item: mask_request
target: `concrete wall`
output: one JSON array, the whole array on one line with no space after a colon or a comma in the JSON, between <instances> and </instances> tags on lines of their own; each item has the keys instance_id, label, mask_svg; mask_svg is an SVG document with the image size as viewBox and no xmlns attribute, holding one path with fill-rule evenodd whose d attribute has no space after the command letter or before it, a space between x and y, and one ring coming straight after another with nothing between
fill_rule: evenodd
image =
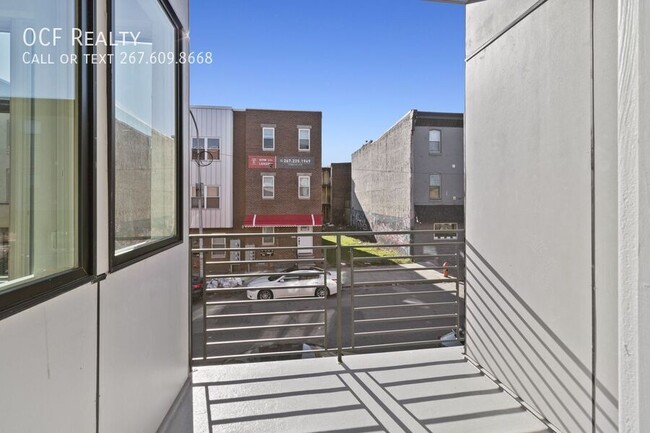
<instances>
[{"instance_id":1,"label":"concrete wall","mask_svg":"<svg viewBox=\"0 0 650 433\"><path fill-rule=\"evenodd\" d=\"M411 228L413 213L411 199L412 156L410 150L413 119L413 111L410 111L380 138L364 146L352 154L351 180L352 184L351 225L359 229L386 230L407 230ZM365 219L368 224L364 224Z\"/></svg>"},{"instance_id":2,"label":"concrete wall","mask_svg":"<svg viewBox=\"0 0 650 433\"><path fill-rule=\"evenodd\" d=\"M610 39L616 22L610 1L594 1L596 82L592 82L592 23L590 2L547 1L467 62L466 124L467 352L564 432L592 432L592 412L596 414L597 431L617 431L617 361L612 348L616 340L615 277L606 271L614 258L615 243L616 191L611 185L616 175L610 162L615 156L614 126L615 86L611 66L617 59ZM516 3L496 0L467 6L467 55L472 55L476 49L518 17L533 1ZM596 165L592 178L592 143ZM592 384L593 365L597 379Z\"/></svg>"},{"instance_id":3,"label":"concrete wall","mask_svg":"<svg viewBox=\"0 0 650 433\"><path fill-rule=\"evenodd\" d=\"M463 132L462 128L415 126L413 133L412 141L413 163L413 205L464 205L464 179ZM441 174L441 200L429 200L429 174ZM433 128L441 131L442 152L438 154L429 154L429 132Z\"/></svg>"}]
</instances>

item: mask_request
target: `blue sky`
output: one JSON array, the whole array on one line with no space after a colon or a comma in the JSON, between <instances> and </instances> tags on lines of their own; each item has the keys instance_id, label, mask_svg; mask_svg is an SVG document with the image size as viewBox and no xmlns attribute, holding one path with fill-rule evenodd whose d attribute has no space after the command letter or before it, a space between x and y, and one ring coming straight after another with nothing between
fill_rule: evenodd
<instances>
[{"instance_id":1,"label":"blue sky","mask_svg":"<svg viewBox=\"0 0 650 433\"><path fill-rule=\"evenodd\" d=\"M350 160L350 155L368 139L376 139L409 110L462 112L464 107L464 7L416 0L191 0L191 51L212 51L215 61L210 65L193 65L191 71L191 103L197 105L219 105L237 108L261 108L323 111L323 165Z\"/></svg>"}]
</instances>

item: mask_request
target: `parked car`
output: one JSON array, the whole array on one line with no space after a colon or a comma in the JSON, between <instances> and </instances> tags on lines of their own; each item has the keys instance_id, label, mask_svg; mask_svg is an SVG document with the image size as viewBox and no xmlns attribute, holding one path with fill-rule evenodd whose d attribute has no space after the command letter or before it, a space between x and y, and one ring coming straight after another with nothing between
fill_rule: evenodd
<instances>
[{"instance_id":1,"label":"parked car","mask_svg":"<svg viewBox=\"0 0 650 433\"><path fill-rule=\"evenodd\" d=\"M323 269L316 267L311 267L303 269L299 269L292 267L280 272L278 275L257 277L248 281L245 285L250 288L247 292L248 299L269 299L291 297L308 297L312 296L321 297L326 297L336 293L337 289L337 281L330 271L325 271L326 277L324 282L324 273Z\"/></svg>"},{"instance_id":2,"label":"parked car","mask_svg":"<svg viewBox=\"0 0 650 433\"><path fill-rule=\"evenodd\" d=\"M191 281L191 287L192 299L198 299L202 297L204 281L204 279L198 276L192 276Z\"/></svg>"}]
</instances>

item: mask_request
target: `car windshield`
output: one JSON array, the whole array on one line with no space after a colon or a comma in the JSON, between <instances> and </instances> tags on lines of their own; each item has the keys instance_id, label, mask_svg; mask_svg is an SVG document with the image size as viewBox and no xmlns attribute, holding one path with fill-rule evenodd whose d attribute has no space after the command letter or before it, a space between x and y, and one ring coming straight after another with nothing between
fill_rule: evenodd
<instances>
[{"instance_id":1,"label":"car windshield","mask_svg":"<svg viewBox=\"0 0 650 433\"><path fill-rule=\"evenodd\" d=\"M281 271L280 270L281 274L270 276L268 277L268 281L275 281L279 279L289 273L299 271L316 271L323 272L323 269L315 266L300 268L296 265L293 265Z\"/></svg>"}]
</instances>

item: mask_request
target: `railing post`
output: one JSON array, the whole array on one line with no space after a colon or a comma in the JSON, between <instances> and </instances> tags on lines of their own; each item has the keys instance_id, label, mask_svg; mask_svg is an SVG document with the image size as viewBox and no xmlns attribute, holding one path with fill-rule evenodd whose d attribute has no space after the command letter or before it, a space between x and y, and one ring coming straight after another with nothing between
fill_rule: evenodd
<instances>
[{"instance_id":1,"label":"railing post","mask_svg":"<svg viewBox=\"0 0 650 433\"><path fill-rule=\"evenodd\" d=\"M460 244L456 244L456 289L457 303L456 326L456 332L457 340L461 342L460 323L460 313L461 309L460 300L459 286L460 268Z\"/></svg>"},{"instance_id":2,"label":"railing post","mask_svg":"<svg viewBox=\"0 0 650 433\"><path fill-rule=\"evenodd\" d=\"M341 235L337 233L336 240L336 245L337 289L337 354L338 362L342 364L342 316L341 312L342 296L342 268L341 263L342 259L341 252Z\"/></svg>"},{"instance_id":3,"label":"railing post","mask_svg":"<svg viewBox=\"0 0 650 433\"><path fill-rule=\"evenodd\" d=\"M328 298L327 294L323 297L324 305L324 318L323 322L324 330L324 349L327 350L329 345L328 342L328 308L327 304L328 302ZM321 239L321 252L323 255L323 281L327 291L327 277L328 273L327 269L328 267L327 254L327 250L323 247L322 236Z\"/></svg>"},{"instance_id":4,"label":"railing post","mask_svg":"<svg viewBox=\"0 0 650 433\"><path fill-rule=\"evenodd\" d=\"M203 237L201 232L200 242L199 243L201 251L200 260L201 265L200 278L199 280L202 284L202 307L203 313L202 317L203 327L203 357L205 361L207 358L207 350L208 352L207 340L207 278L204 277L204 262L203 264L204 256L202 250L202 241Z\"/></svg>"},{"instance_id":5,"label":"railing post","mask_svg":"<svg viewBox=\"0 0 650 433\"><path fill-rule=\"evenodd\" d=\"M355 309L354 298L355 294L354 283L354 248L350 248L350 277L349 275L350 283L350 308L351 314L350 313L351 340L351 347L353 351L355 347Z\"/></svg>"}]
</instances>

